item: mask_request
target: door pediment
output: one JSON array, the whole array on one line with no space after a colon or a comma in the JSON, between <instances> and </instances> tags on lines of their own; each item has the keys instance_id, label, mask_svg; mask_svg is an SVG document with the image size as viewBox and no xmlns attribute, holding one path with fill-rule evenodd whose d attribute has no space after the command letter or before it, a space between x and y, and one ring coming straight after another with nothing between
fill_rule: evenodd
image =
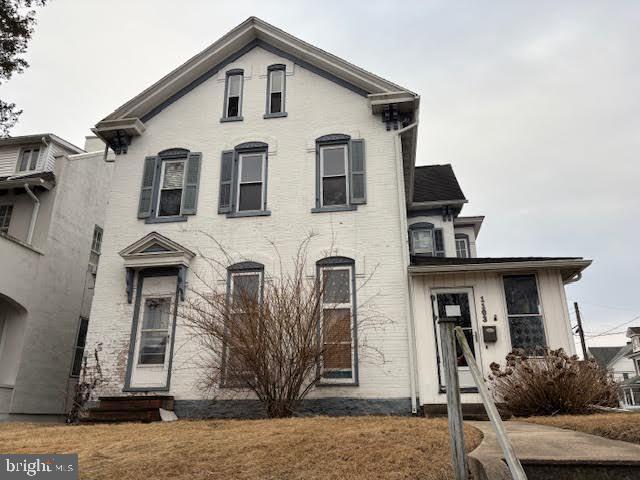
<instances>
[{"instance_id":1,"label":"door pediment","mask_svg":"<svg viewBox=\"0 0 640 480\"><path fill-rule=\"evenodd\" d=\"M124 259L124 267L129 268L138 269L156 267L162 267L181 266L188 267L191 260L196 254L190 250L176 242L154 231L145 236L119 252L120 256Z\"/></svg>"}]
</instances>

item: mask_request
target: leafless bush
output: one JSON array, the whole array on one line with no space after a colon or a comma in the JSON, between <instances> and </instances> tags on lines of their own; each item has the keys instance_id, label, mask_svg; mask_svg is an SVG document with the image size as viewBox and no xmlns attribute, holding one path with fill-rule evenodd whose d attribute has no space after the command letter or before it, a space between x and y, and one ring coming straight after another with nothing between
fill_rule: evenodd
<instances>
[{"instance_id":1,"label":"leafless bush","mask_svg":"<svg viewBox=\"0 0 640 480\"><path fill-rule=\"evenodd\" d=\"M566 414L588 414L592 406L614 406L618 405L617 394L617 387L606 371L593 360L582 361L576 356L568 356L560 349L548 351L540 356L530 357L520 350L515 350L506 356L506 365L503 370L496 362L491 364L492 375L489 376L496 400L503 402L516 416L528 416Z\"/></svg>"},{"instance_id":2,"label":"leafless bush","mask_svg":"<svg viewBox=\"0 0 640 480\"><path fill-rule=\"evenodd\" d=\"M74 391L74 396L72 400L72 405L70 410L67 414L66 423L71 424L78 423L79 419L86 413L88 403L95 389L101 385L103 381L103 376L99 358L99 352L101 348L101 343L93 350L94 361L92 366L88 366L87 357L83 356L83 362L80 377Z\"/></svg>"},{"instance_id":3,"label":"leafless bush","mask_svg":"<svg viewBox=\"0 0 640 480\"><path fill-rule=\"evenodd\" d=\"M309 234L298 247L290 265L285 265L281 258L277 273L263 272L262 286L251 282L233 280L232 294L215 279L226 278L230 257L226 249L216 241L224 261L205 258L212 271L206 275L201 272L196 274L201 287L191 288L186 300L179 308L178 315L192 338L200 342L205 374L200 386L207 391L242 392L252 391L262 403L267 417L287 417L293 415L303 399L322 379L325 371L352 365L352 316L347 308L327 309L325 294L334 287L328 275L309 275L307 253L314 234ZM358 308L356 328L360 333L365 325L380 326L384 318L375 314L366 314L364 308ZM357 343L361 354L363 350L371 350L361 341Z\"/></svg>"}]
</instances>

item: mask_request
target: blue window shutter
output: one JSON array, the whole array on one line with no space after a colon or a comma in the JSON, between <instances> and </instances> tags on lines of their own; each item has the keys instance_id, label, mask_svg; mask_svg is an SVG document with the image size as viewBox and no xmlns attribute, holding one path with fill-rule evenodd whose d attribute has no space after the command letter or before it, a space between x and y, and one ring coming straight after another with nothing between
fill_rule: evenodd
<instances>
[{"instance_id":1,"label":"blue window shutter","mask_svg":"<svg viewBox=\"0 0 640 480\"><path fill-rule=\"evenodd\" d=\"M316 142L316 203L316 208L321 208L321 198L322 178L320 177L321 173L320 162L320 147Z\"/></svg>"},{"instance_id":2,"label":"blue window shutter","mask_svg":"<svg viewBox=\"0 0 640 480\"><path fill-rule=\"evenodd\" d=\"M145 157L142 182L140 194L138 213L138 218L146 218L151 217L153 193L155 185L156 174L156 170L158 162L158 158L155 156Z\"/></svg>"},{"instance_id":3,"label":"blue window shutter","mask_svg":"<svg viewBox=\"0 0 640 480\"><path fill-rule=\"evenodd\" d=\"M355 140L351 140L350 157L350 176L351 180L350 191L350 204L362 204L366 203L366 182L365 163L364 140L360 139Z\"/></svg>"},{"instance_id":4,"label":"blue window shutter","mask_svg":"<svg viewBox=\"0 0 640 480\"><path fill-rule=\"evenodd\" d=\"M186 175L183 192L182 205L182 215L196 215L198 195L202 153L192 152L188 156Z\"/></svg>"},{"instance_id":5,"label":"blue window shutter","mask_svg":"<svg viewBox=\"0 0 640 480\"><path fill-rule=\"evenodd\" d=\"M233 188L234 150L229 151L223 151L221 159L219 203L218 213L230 213L232 210L232 192Z\"/></svg>"},{"instance_id":6,"label":"blue window shutter","mask_svg":"<svg viewBox=\"0 0 640 480\"><path fill-rule=\"evenodd\" d=\"M445 257L443 234L443 233L442 229L435 229L434 232L435 254L435 256L440 257Z\"/></svg>"}]
</instances>

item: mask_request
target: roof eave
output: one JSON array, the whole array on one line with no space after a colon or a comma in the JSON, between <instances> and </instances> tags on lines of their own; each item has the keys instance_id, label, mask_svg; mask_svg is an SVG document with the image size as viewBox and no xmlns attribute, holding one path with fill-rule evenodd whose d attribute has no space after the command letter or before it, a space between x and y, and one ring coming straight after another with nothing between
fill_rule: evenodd
<instances>
[{"instance_id":1,"label":"roof eave","mask_svg":"<svg viewBox=\"0 0 640 480\"><path fill-rule=\"evenodd\" d=\"M457 206L461 207L469 201L465 199L460 199L458 200L444 200L424 202L412 202L407 209L412 210L421 210L440 207L445 206Z\"/></svg>"}]
</instances>

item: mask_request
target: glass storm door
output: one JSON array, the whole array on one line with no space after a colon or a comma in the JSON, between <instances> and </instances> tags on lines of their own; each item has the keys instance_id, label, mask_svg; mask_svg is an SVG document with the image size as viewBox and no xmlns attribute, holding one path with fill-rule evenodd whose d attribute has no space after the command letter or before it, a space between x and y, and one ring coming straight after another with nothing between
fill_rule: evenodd
<instances>
[{"instance_id":1,"label":"glass storm door","mask_svg":"<svg viewBox=\"0 0 640 480\"><path fill-rule=\"evenodd\" d=\"M445 385L445 378L442 360L442 350L439 327L437 322L439 318L446 317L446 306L459 306L461 315L458 319L456 326L460 326L463 330L468 343L473 352L477 362L480 366L479 350L476 319L473 307L473 294L471 289L443 289L434 291L433 300L434 317L437 341L438 365L440 384L443 388ZM465 388L476 387L472 377L467 363L460 346L456 340L456 351L458 370L460 388Z\"/></svg>"}]
</instances>

